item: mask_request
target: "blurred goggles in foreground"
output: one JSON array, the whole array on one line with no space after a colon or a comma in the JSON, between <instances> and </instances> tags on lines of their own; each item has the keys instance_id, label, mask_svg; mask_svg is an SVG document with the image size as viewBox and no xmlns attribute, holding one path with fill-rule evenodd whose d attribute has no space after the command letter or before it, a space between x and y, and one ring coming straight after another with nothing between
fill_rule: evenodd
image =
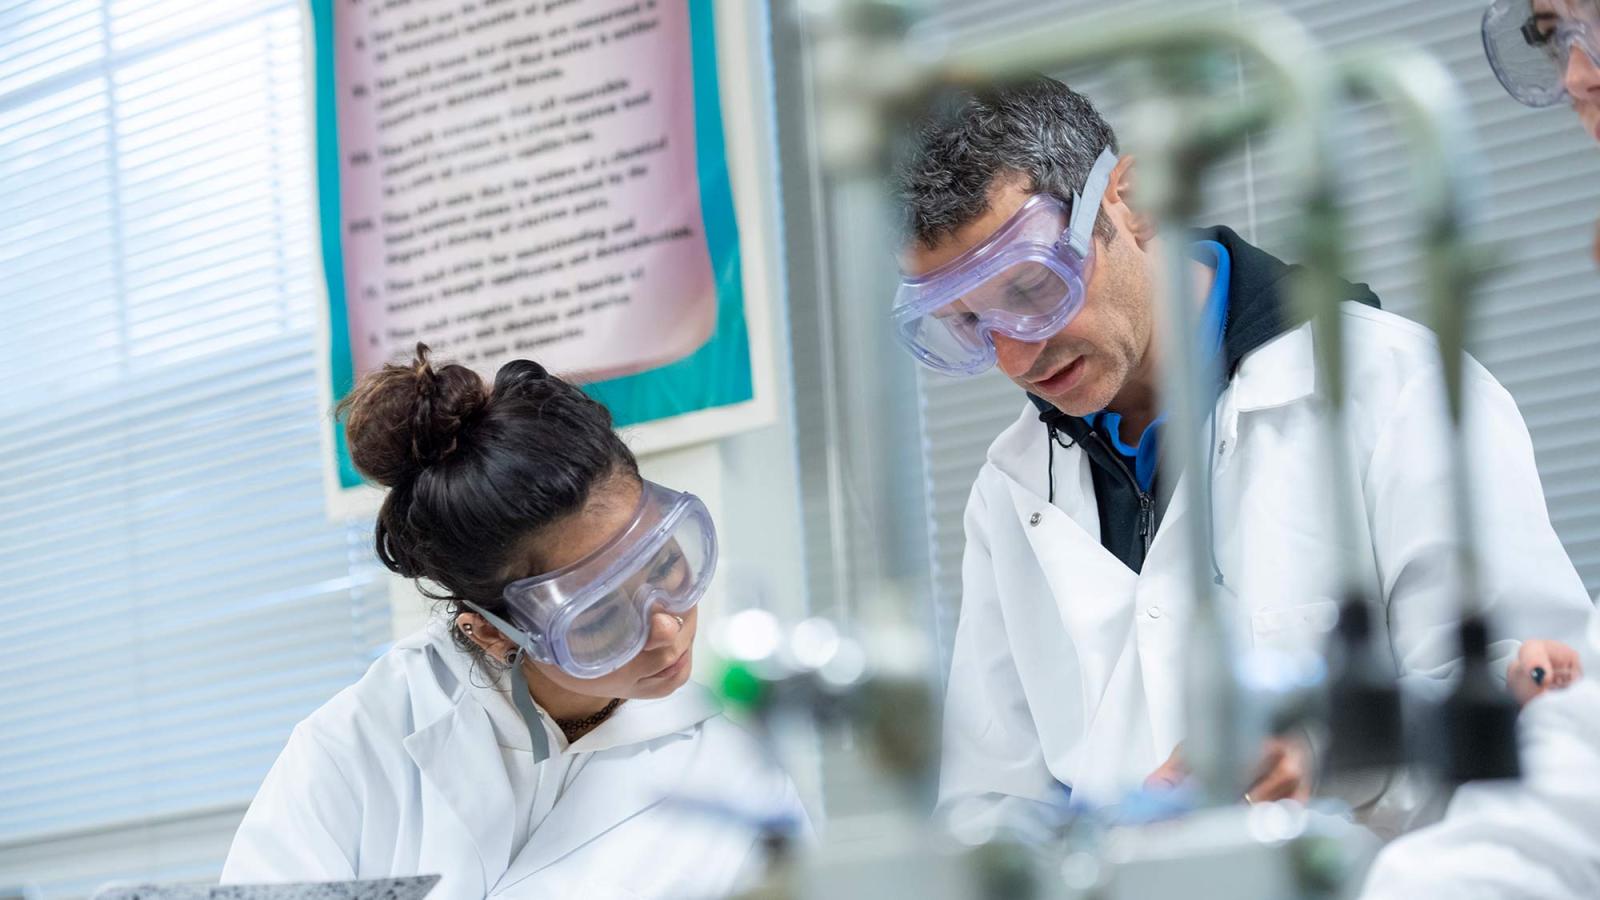
<instances>
[{"instance_id":1,"label":"blurred goggles in foreground","mask_svg":"<svg viewBox=\"0 0 1600 900\"><path fill-rule=\"evenodd\" d=\"M1565 79L1574 52L1586 54L1588 63L1600 67L1600 0L1495 0L1484 13L1482 35L1487 57L1499 81L1515 100L1531 107L1548 107L1564 102L1568 96Z\"/></svg>"},{"instance_id":2,"label":"blurred goggles in foreground","mask_svg":"<svg viewBox=\"0 0 1600 900\"><path fill-rule=\"evenodd\" d=\"M705 591L715 567L717 554L715 531L708 511L697 497L644 481L640 503L630 524L602 547L575 563L553 572L512 582L502 590L508 608L504 619L469 603L472 608L518 644L533 659L557 666L577 678L596 678L613 672L635 657L648 641L651 615L656 609L678 616L693 608Z\"/></svg>"},{"instance_id":3,"label":"blurred goggles in foreground","mask_svg":"<svg viewBox=\"0 0 1600 900\"><path fill-rule=\"evenodd\" d=\"M920 362L935 370L952 375L974 375L989 369L995 362L994 332L1025 342L1040 342L1060 332L1082 308L1094 261L1092 232L1117 156L1109 148L1103 151L1092 169L1081 194L1073 197L1070 208L1053 196L1041 194L1029 198L992 236L952 261L928 273L901 281L891 312L897 337Z\"/></svg>"}]
</instances>

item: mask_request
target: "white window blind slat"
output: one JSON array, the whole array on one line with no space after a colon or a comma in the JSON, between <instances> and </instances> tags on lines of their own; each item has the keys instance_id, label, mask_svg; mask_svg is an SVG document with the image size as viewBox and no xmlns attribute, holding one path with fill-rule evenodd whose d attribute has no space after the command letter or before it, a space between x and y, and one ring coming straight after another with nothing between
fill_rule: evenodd
<instances>
[{"instance_id":1,"label":"white window blind slat","mask_svg":"<svg viewBox=\"0 0 1600 900\"><path fill-rule=\"evenodd\" d=\"M55 208L37 211L22 221L6 227L0 227L0 246L12 245L25 241L31 236L43 231L47 233L92 238L102 231L101 226L90 217L97 215L104 216L111 214L111 203L109 195L98 198L86 199L80 203L64 202L56 203Z\"/></svg>"},{"instance_id":2,"label":"white window blind slat","mask_svg":"<svg viewBox=\"0 0 1600 900\"><path fill-rule=\"evenodd\" d=\"M105 120L102 114L96 114L85 123L88 127L80 133L43 136L30 146L10 146L0 153L0 165L12 174L0 183L0 196L11 197L14 190L42 178L66 178L88 171L105 172L107 157L103 142Z\"/></svg>"},{"instance_id":3,"label":"white window blind slat","mask_svg":"<svg viewBox=\"0 0 1600 900\"><path fill-rule=\"evenodd\" d=\"M125 105L130 115L138 117L170 108L176 98L191 98L196 107L205 107L218 89L234 86L250 78L269 80L274 83L293 84L279 63L298 56L300 38L297 18L292 13L287 16L262 17L219 32L180 52L165 56L160 65L138 64L123 68L117 74L118 102ZM187 83L183 73L187 70L216 76L201 87ZM173 69L175 63L185 68Z\"/></svg>"},{"instance_id":4,"label":"white window blind slat","mask_svg":"<svg viewBox=\"0 0 1600 900\"><path fill-rule=\"evenodd\" d=\"M97 4L78 4L77 8L64 7L46 15L33 18L25 24L4 30L4 38L0 40L0 53L9 58L20 58L30 54L45 54L65 48L72 48L100 40L103 26L102 16Z\"/></svg>"},{"instance_id":5,"label":"white window blind slat","mask_svg":"<svg viewBox=\"0 0 1600 900\"><path fill-rule=\"evenodd\" d=\"M170 593L165 593L166 583L162 582L163 598L195 604L225 604L220 597L232 597L226 604L204 610L203 621L221 621L236 613L304 596L311 585L319 590L331 581L314 581L330 571L339 561L338 556L324 552L296 552L296 544L288 544L282 551L243 557L242 564L259 564L272 568L272 578L243 578L232 570L210 570L190 567L180 574ZM93 574L68 582L73 586L83 585L83 596L61 610L62 620L75 626L92 625L94 608L116 613L139 607L138 602L128 601L115 588L128 582L128 578L109 585L90 580ZM106 559L117 564L133 565L129 547L107 553ZM8 677L30 677L25 665L17 667ZM115 650L115 643L108 639L102 650ZM17 629L31 628L35 624L25 620ZM190 614L178 610L173 617ZM41 634L28 633L33 637L49 637ZM174 618L174 624L189 619ZM99 607L93 607L94 598L99 600Z\"/></svg>"},{"instance_id":6,"label":"white window blind slat","mask_svg":"<svg viewBox=\"0 0 1600 900\"><path fill-rule=\"evenodd\" d=\"M104 525L94 528L83 528L83 552L64 552L51 540L38 540L31 544L19 544L18 551L35 551L23 558L35 565L59 565L62 583L68 583L80 572L93 572L94 551L112 554L120 549L135 546L142 552L160 552L178 543L179 548L210 549L212 544L231 535L216 535L217 520L226 518L226 506L213 506L217 519L204 520L186 530L186 519L163 519L162 540L142 540L133 545L124 535ZM220 498L213 492L204 492L203 501L228 500L238 502L270 503L274 494L317 472L309 471L286 477L281 484L265 484L244 492L235 492ZM187 569L180 563L161 569L165 596L180 597ZM240 562L290 561L300 555L287 552L295 546L291 542L275 552L243 552L245 548L230 548L244 553ZM153 508L140 509L148 516L157 517L166 509L181 503L194 508L202 499L192 492L176 499L176 503L152 504ZM217 572L228 572L225 559L212 564ZM18 592L29 590L30 581L18 580ZM213 522L209 531L205 522Z\"/></svg>"},{"instance_id":7,"label":"white window blind slat","mask_svg":"<svg viewBox=\"0 0 1600 900\"><path fill-rule=\"evenodd\" d=\"M271 653L271 649L242 645L273 665L264 674L221 688L196 689L197 680L172 678L134 685L115 678L83 679L83 683L105 699L99 710L75 711L59 720L67 728L44 728L13 713L5 717L19 739L42 752L0 755L0 775L29 786L57 781L60 769L75 768L74 780L154 763L186 749L180 744L165 746L143 758L109 756L94 746L101 741L135 738L151 733L177 734L186 728L191 741L204 741L218 712L248 725L255 717L234 714L252 707L271 716L281 716L284 710L271 700L273 692L299 693L309 680L319 686L323 680L349 680L352 667L329 659L326 645L306 646L301 641L302 653ZM174 700L156 711L143 708L143 696L158 689ZM51 714L60 707L35 702L26 708L37 716ZM228 672L226 659L196 670L215 675ZM325 627L337 624L334 618L319 619L308 615L308 622ZM0 800L0 808L22 806L13 795ZM318 671L333 673L324 679L306 679L301 674ZM72 700L70 691L58 691L53 698L57 703ZM320 606L328 606L337 597L322 597ZM82 735L94 735L95 741L76 739ZM63 668L57 675L68 677L71 673ZM189 639L204 638L198 632Z\"/></svg>"},{"instance_id":8,"label":"white window blind slat","mask_svg":"<svg viewBox=\"0 0 1600 900\"><path fill-rule=\"evenodd\" d=\"M208 233L198 231L184 239L176 239L162 247L155 247L139 256L125 259L125 273L131 291L141 288L160 289L182 274L234 268L240 262L259 260L281 260L278 248L263 244L262 239L276 233L292 239L298 244L311 239L309 224L303 216L295 215L287 220L269 214L261 219L229 227L224 219L216 230ZM175 303L153 310L146 308L139 310L141 317L191 311L187 304ZM164 290L162 296L172 297L175 292ZM304 257L305 253L296 253L296 257Z\"/></svg>"},{"instance_id":9,"label":"white window blind slat","mask_svg":"<svg viewBox=\"0 0 1600 900\"><path fill-rule=\"evenodd\" d=\"M167 0L156 0L141 9L113 2L113 46L119 50L128 50L169 39L175 35L203 26L236 22L243 18L276 12L278 18L298 23L294 9L285 11L283 3L272 0L208 0L203 5L197 4L176 15Z\"/></svg>"},{"instance_id":10,"label":"white window blind slat","mask_svg":"<svg viewBox=\"0 0 1600 900\"><path fill-rule=\"evenodd\" d=\"M281 71L282 65L259 59L257 66L230 64L216 70L199 73L208 76L208 87L203 93L193 94L165 87L146 95L144 103L123 105L118 109L130 124L126 132L129 166L135 168L146 163L149 153L165 150L164 142L175 134L192 138L237 120L229 113L239 114L238 101L260 96L263 91L281 92L291 98L302 94L304 86ZM250 109L242 112L258 120L271 120L278 111L269 109Z\"/></svg>"},{"instance_id":11,"label":"white window blind slat","mask_svg":"<svg viewBox=\"0 0 1600 900\"><path fill-rule=\"evenodd\" d=\"M42 24L88 13L98 13L101 6L100 0L16 0L16 2L0 4L0 34L7 35L35 29Z\"/></svg>"},{"instance_id":12,"label":"white window blind slat","mask_svg":"<svg viewBox=\"0 0 1600 900\"><path fill-rule=\"evenodd\" d=\"M37 80L67 73L79 67L96 61L101 57L102 39L99 28L69 34L66 38L7 55L7 72L18 70L19 74L0 76L0 94L9 93Z\"/></svg>"},{"instance_id":13,"label":"white window blind slat","mask_svg":"<svg viewBox=\"0 0 1600 900\"><path fill-rule=\"evenodd\" d=\"M0 491L14 490L31 509L42 509L58 496L37 482L70 473L76 466L103 466L131 458L139 461L146 467L169 466L176 455L191 448L180 437L156 427L141 430L129 429L127 444L121 446L108 442L97 445L86 445L86 454L79 460L39 459L30 479L19 473L0 479ZM225 418L192 424L183 436L198 440L247 446L260 446L259 441L231 437L237 428L267 431L290 427L305 415L305 406L275 404L254 409L236 421ZM29 513L19 509L0 511L0 529L21 522ZM301 450L301 442L267 444L282 452L286 449Z\"/></svg>"},{"instance_id":14,"label":"white window blind slat","mask_svg":"<svg viewBox=\"0 0 1600 900\"><path fill-rule=\"evenodd\" d=\"M19 101L0 97L0 129L19 140L34 139L50 140L81 132L88 121L98 122L97 116L103 114L108 104L104 86L96 80L72 86L31 99Z\"/></svg>"},{"instance_id":15,"label":"white window blind slat","mask_svg":"<svg viewBox=\"0 0 1600 900\"><path fill-rule=\"evenodd\" d=\"M316 686L323 680L348 680L351 674L349 666L327 663L327 647L313 647L298 655L262 656L281 673L272 678L242 682L221 693L184 690L192 681L173 679L129 687L122 681L84 682L103 698L103 711L96 715L72 715L59 718L60 727L21 726L9 732L35 750L25 755L7 754L0 758L0 775L25 786L21 795L13 794L0 801L0 820L8 811L21 812L28 806L27 792L84 788L84 794L117 786L93 781L193 753L177 738L187 737L190 744L216 738L214 728L217 713L249 722L253 717L242 714L251 709L272 717L283 713L272 689L274 680L289 689L289 694L304 692L308 673L330 672L324 679L311 679ZM171 736L174 741L135 757L108 755L94 745L139 739L152 732ZM145 694L159 690L169 695L173 702L154 712L140 708ZM71 788L61 785L53 773L65 767L75 771ZM49 715L59 707L32 703L27 709L36 716ZM58 703L74 699L65 690L51 697ZM221 664L210 671L215 675L227 671ZM7 715L8 721L22 718L16 715ZM238 696L247 687L248 696Z\"/></svg>"},{"instance_id":16,"label":"white window blind slat","mask_svg":"<svg viewBox=\"0 0 1600 900\"><path fill-rule=\"evenodd\" d=\"M147 837L140 847L108 848L102 833L83 833L68 831L46 840L25 844L0 845L0 870L16 871L24 866L37 873L36 882L48 898L87 896L99 886L130 871L149 872L149 881L204 879L210 871L211 860L225 854L244 810L226 807L180 817L139 817L136 824Z\"/></svg>"},{"instance_id":17,"label":"white window blind slat","mask_svg":"<svg viewBox=\"0 0 1600 900\"><path fill-rule=\"evenodd\" d=\"M231 198L233 202L215 211L198 211L182 208L163 214L150 216L137 231L125 231L130 260L142 260L146 254L162 251L175 244L207 236L209 225L219 229L228 229L247 224L257 225L276 216L292 217L298 222L303 220L295 209L284 210L277 196L272 192L263 190L257 193ZM283 184L286 190L304 189L305 185L289 174Z\"/></svg>"}]
</instances>

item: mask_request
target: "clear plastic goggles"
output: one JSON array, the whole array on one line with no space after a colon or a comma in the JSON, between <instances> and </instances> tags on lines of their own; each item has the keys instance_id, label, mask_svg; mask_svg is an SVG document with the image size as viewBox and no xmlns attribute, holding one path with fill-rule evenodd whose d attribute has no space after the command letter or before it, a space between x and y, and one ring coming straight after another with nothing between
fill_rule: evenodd
<instances>
[{"instance_id":1,"label":"clear plastic goggles","mask_svg":"<svg viewBox=\"0 0 1600 900\"><path fill-rule=\"evenodd\" d=\"M649 638L651 616L657 609L679 616L694 607L706 590L715 568L717 555L716 533L708 511L698 498L644 480L641 501L630 524L614 538L588 556L562 569L509 583L502 592L508 609L504 619L469 604L537 661L555 665L578 678L598 678L618 669L637 656Z\"/></svg>"},{"instance_id":2,"label":"clear plastic goggles","mask_svg":"<svg viewBox=\"0 0 1600 900\"><path fill-rule=\"evenodd\" d=\"M1486 55L1500 83L1519 102L1531 107L1550 107L1566 101L1568 97L1565 81L1574 46L1587 56L1589 62L1600 68L1600 5L1596 0L1495 0L1486 11L1482 23L1482 34Z\"/></svg>"},{"instance_id":3,"label":"clear plastic goggles","mask_svg":"<svg viewBox=\"0 0 1600 900\"><path fill-rule=\"evenodd\" d=\"M1027 342L1044 341L1065 328L1082 307L1094 260L1093 229L1117 156L1108 148L1101 153L1080 194L1073 197L1070 209L1057 198L1044 194L1032 196L992 236L952 261L922 276L902 279L891 312L897 337L922 364L949 375L978 375L995 364L994 332Z\"/></svg>"}]
</instances>

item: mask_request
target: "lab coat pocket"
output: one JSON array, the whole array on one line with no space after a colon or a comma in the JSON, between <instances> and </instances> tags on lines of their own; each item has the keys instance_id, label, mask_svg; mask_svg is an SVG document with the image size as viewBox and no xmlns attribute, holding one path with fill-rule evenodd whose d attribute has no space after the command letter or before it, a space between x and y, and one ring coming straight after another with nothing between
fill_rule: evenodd
<instances>
[{"instance_id":1,"label":"lab coat pocket","mask_svg":"<svg viewBox=\"0 0 1600 900\"><path fill-rule=\"evenodd\" d=\"M1337 620L1339 606L1332 599L1322 598L1307 603L1273 607L1256 611L1252 616L1252 636L1254 647L1294 652L1317 651Z\"/></svg>"}]
</instances>

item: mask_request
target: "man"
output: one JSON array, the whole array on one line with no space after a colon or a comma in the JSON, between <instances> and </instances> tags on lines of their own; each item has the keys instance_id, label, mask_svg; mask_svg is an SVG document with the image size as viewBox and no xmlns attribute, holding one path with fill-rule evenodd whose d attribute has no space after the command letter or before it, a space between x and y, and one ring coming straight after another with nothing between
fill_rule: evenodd
<instances>
[{"instance_id":1,"label":"man","mask_svg":"<svg viewBox=\"0 0 1600 900\"><path fill-rule=\"evenodd\" d=\"M1192 236L1155 234L1138 206L1135 161L1116 157L1116 136L1087 100L1054 80L1038 78L980 96L964 95L922 128L898 174L908 234L894 316L903 342L927 365L956 374L996 365L1028 395L1022 413L991 445L966 508L962 607L949 679L941 802L955 831L973 834L1038 814L1070 791L1075 801L1107 802L1152 775L1166 780L1181 764L1182 714L1181 656L1189 609L1180 539L1168 534L1182 515L1211 514L1217 535L1209 560L1243 645L1317 651L1336 613L1334 560L1340 557L1325 492L1355 492L1368 532L1353 550L1363 561L1364 581L1388 612L1379 626L1403 685L1438 694L1458 663L1442 395L1435 347L1426 329L1381 311L1365 286L1347 285L1348 427L1358 472L1348 484L1323 471L1310 326L1295 320L1283 292L1294 270L1221 227ZM1550 526L1525 426L1509 394L1474 363L1466 374L1476 487L1485 530L1484 584L1502 639L1492 649L1502 664L1516 654L1516 637L1573 635L1589 609L1584 589ZM1162 421L1154 287L1163 240L1193 240L1203 348L1222 370L1209 445L1212 510L1163 509L1163 486L1176 480L1157 463ZM1305 795L1314 763L1303 746L1279 741L1270 747L1250 802ZM1402 822L1408 811L1402 791L1349 797L1377 824Z\"/></svg>"},{"instance_id":2,"label":"man","mask_svg":"<svg viewBox=\"0 0 1600 900\"><path fill-rule=\"evenodd\" d=\"M1376 859L1362 897L1366 900L1469 900L1473 898L1567 898L1600 896L1600 701L1600 684L1591 679L1570 683L1584 669L1578 654L1564 644L1546 641L1538 649L1543 655L1511 669L1509 682L1525 710L1519 724L1524 774L1520 782L1474 784L1459 790L1442 822L1394 841ZM1515 99L1531 106L1553 106L1566 99L1591 137L1600 142L1600 5L1591 0L1497 0L1487 10L1483 24L1484 46L1499 79ZM1592 664L1600 660L1600 613L1594 613L1582 646ZM1551 688L1568 688L1542 697Z\"/></svg>"}]
</instances>

